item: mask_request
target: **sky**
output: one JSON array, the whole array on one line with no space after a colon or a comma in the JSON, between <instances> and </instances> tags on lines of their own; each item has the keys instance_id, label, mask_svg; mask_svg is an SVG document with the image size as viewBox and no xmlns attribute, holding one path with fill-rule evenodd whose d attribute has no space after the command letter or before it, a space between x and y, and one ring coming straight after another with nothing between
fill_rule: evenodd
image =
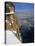
<instances>
[{"instance_id":1,"label":"sky","mask_svg":"<svg viewBox=\"0 0 35 46\"><path fill-rule=\"evenodd\" d=\"M20 10L29 9L29 10L33 8L34 7L33 3L15 3L15 10Z\"/></svg>"},{"instance_id":2,"label":"sky","mask_svg":"<svg viewBox=\"0 0 35 46\"><path fill-rule=\"evenodd\" d=\"M26 19L27 17L30 21L31 20L31 22L29 24L32 22L33 22L34 12L33 13L34 9L34 4L32 3L15 3L15 11L17 12L15 12L18 20L20 24L25 23L27 22L28 24L27 20ZM31 18L32 18L33 19L31 19Z\"/></svg>"}]
</instances>

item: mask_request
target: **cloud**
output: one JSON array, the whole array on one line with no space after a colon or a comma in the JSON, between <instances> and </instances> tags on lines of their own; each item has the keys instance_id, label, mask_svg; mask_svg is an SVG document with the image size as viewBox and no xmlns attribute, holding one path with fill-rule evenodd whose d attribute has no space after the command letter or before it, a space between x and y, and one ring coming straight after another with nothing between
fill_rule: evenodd
<instances>
[{"instance_id":1,"label":"cloud","mask_svg":"<svg viewBox=\"0 0 35 46\"><path fill-rule=\"evenodd\" d=\"M21 11L16 11L16 15L18 19L18 23L21 24L26 24L33 25L30 23L35 23L33 22L34 20L34 10L33 9L31 10L21 10L23 11L19 10Z\"/></svg>"}]
</instances>

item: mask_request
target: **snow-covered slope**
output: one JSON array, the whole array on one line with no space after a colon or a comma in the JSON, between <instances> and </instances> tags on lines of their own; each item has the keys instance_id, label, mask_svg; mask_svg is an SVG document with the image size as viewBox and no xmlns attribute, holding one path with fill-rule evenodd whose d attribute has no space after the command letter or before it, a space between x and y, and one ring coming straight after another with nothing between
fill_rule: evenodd
<instances>
[{"instance_id":1,"label":"snow-covered slope","mask_svg":"<svg viewBox=\"0 0 35 46\"><path fill-rule=\"evenodd\" d=\"M7 30L6 33L6 44L16 44L21 43L16 37L13 33L12 31Z\"/></svg>"}]
</instances>

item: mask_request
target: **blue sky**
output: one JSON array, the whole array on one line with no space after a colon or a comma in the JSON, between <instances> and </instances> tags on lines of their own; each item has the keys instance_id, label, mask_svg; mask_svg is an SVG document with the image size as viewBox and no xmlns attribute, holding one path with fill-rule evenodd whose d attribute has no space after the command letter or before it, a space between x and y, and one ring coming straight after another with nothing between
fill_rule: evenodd
<instances>
[{"instance_id":1,"label":"blue sky","mask_svg":"<svg viewBox=\"0 0 35 46\"><path fill-rule=\"evenodd\" d=\"M31 3L15 3L15 10L21 10L28 9L32 9L34 5Z\"/></svg>"},{"instance_id":2,"label":"blue sky","mask_svg":"<svg viewBox=\"0 0 35 46\"><path fill-rule=\"evenodd\" d=\"M34 4L32 3L15 3L15 8L16 12L15 13L17 17L19 25L20 24L22 24L27 22L28 23L26 19L27 18L31 20L32 21L33 21L34 11L33 13L34 9ZM30 19L31 18L33 19ZM25 20L22 20L23 19Z\"/></svg>"}]
</instances>

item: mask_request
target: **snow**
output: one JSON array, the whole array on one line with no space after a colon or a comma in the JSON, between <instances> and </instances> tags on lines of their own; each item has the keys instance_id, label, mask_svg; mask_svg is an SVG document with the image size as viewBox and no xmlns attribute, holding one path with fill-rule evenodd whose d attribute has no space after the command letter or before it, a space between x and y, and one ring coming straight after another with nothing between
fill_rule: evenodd
<instances>
[{"instance_id":1,"label":"snow","mask_svg":"<svg viewBox=\"0 0 35 46\"><path fill-rule=\"evenodd\" d=\"M6 33L6 44L16 44L21 43L13 33L12 31L7 30Z\"/></svg>"}]
</instances>

